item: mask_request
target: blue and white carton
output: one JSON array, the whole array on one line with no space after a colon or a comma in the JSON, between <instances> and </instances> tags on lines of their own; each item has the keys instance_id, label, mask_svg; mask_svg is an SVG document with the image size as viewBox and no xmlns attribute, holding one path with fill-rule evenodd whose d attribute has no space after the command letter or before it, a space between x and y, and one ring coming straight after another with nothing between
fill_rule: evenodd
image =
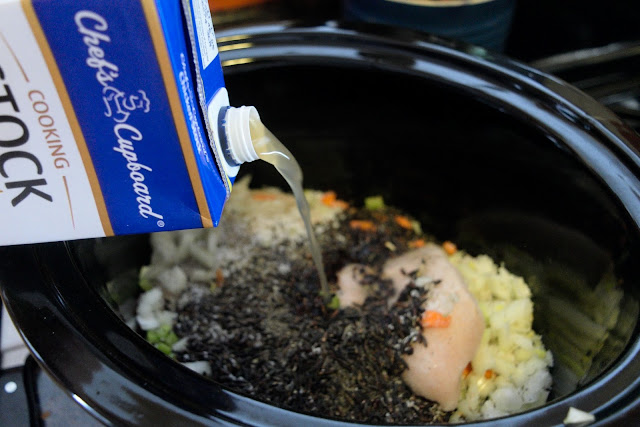
<instances>
[{"instance_id":1,"label":"blue and white carton","mask_svg":"<svg viewBox=\"0 0 640 427\"><path fill-rule=\"evenodd\" d=\"M25 0L0 0L0 245L53 241L215 226L219 220L238 168L227 164L220 150L216 121L219 110L229 103L207 0Z\"/></svg>"}]
</instances>

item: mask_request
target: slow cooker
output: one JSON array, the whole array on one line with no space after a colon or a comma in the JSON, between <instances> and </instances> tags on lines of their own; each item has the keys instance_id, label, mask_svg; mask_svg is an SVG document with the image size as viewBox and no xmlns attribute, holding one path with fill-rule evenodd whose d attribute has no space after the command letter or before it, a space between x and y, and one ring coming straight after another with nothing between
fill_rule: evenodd
<instances>
[{"instance_id":1,"label":"slow cooker","mask_svg":"<svg viewBox=\"0 0 640 427\"><path fill-rule=\"evenodd\" d=\"M267 24L218 32L219 46L232 105L256 105L264 122L293 151L304 170L306 187L335 190L342 198L361 202L365 195L378 194L419 218L424 228L438 238L453 240L470 253L487 253L527 280L534 291L535 327L554 356L554 386L546 406L508 417L477 423L501 426L526 425L560 425L571 406L595 415L597 425L635 422L640 416L640 336L638 327L640 267L640 137L600 103L557 78L481 48L402 30L373 26L351 26L330 22L321 25ZM117 315L117 302L127 290L106 286L114 276L149 262L149 236L142 235L0 248L0 281L3 301L38 363L80 404L107 425L245 424L250 425L339 425L343 422L270 406L264 399L243 396L189 370L152 347ZM241 168L259 184L285 186L269 166L252 163Z\"/></svg>"}]
</instances>

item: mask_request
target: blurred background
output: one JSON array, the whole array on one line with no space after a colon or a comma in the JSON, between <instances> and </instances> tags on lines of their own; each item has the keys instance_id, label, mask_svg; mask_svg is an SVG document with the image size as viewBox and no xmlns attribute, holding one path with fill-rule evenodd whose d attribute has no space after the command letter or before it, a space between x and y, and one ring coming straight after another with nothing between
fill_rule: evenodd
<instances>
[{"instance_id":1,"label":"blurred background","mask_svg":"<svg viewBox=\"0 0 640 427\"><path fill-rule=\"evenodd\" d=\"M468 42L508 56L560 77L592 96L617 114L636 130L640 130L640 2L621 0L600 1L596 0L324 0L209 0L216 29L271 20L297 20L319 23L329 20L376 23L408 28Z\"/></svg>"},{"instance_id":2,"label":"blurred background","mask_svg":"<svg viewBox=\"0 0 640 427\"><path fill-rule=\"evenodd\" d=\"M497 0L503 5L512 3L514 10L504 52L511 57L527 61L574 50L598 47L623 41L640 40L640 25L638 21L640 8L638 2L623 0L598 1L594 0L521 0L505 1ZM479 6L490 2L437 0L255 0L209 0L216 28L244 23L249 23L270 19L301 19L319 21L345 18L345 11L355 8L365 9L358 19L382 22L386 20L395 24L399 20L393 16L392 10L404 4L417 8L433 6L441 8L448 3L456 5L471 3ZM447 24L439 21L440 27ZM406 16L408 22L412 17ZM456 24L452 18L452 26Z\"/></svg>"}]
</instances>

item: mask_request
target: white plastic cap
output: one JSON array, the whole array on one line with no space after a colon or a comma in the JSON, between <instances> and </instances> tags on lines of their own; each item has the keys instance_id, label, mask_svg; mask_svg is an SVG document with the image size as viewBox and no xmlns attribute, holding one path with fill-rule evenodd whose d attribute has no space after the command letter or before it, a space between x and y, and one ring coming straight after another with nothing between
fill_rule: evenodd
<instances>
[{"instance_id":1,"label":"white plastic cap","mask_svg":"<svg viewBox=\"0 0 640 427\"><path fill-rule=\"evenodd\" d=\"M255 150L251 137L250 126L250 119L260 120L258 112L256 108L252 106L243 106L239 107L229 107L226 111L224 119L224 126L228 152L236 163L240 164L257 160L259 157Z\"/></svg>"}]
</instances>

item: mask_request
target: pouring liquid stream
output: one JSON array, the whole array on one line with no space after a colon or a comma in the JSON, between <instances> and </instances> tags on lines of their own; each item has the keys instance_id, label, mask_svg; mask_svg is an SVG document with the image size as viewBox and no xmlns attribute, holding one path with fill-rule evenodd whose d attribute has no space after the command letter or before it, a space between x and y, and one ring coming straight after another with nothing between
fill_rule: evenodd
<instances>
[{"instance_id":1,"label":"pouring liquid stream","mask_svg":"<svg viewBox=\"0 0 640 427\"><path fill-rule=\"evenodd\" d=\"M260 159L269 163L274 166L277 170L285 179L289 185L296 200L297 206L304 223L313 260L317 270L320 282L322 295L329 296L329 288L323 262L321 250L312 228L309 205L304 195L303 186L303 176L301 168L294 157L286 147L263 125L261 121L251 118L250 121L250 130L253 146Z\"/></svg>"}]
</instances>

